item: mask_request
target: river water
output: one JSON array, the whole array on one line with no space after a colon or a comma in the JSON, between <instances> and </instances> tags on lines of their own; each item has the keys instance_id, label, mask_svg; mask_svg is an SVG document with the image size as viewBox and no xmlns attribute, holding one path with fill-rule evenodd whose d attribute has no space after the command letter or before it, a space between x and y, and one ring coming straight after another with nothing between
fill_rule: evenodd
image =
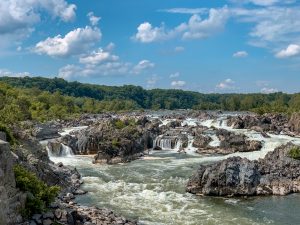
<instances>
[{"instance_id":1,"label":"river water","mask_svg":"<svg viewBox=\"0 0 300 225\"><path fill-rule=\"evenodd\" d=\"M75 166L82 175L84 182L83 189L88 191L88 194L76 198L77 202L83 205L104 207L108 208L128 218L138 219L140 224L151 225L173 224L178 225L257 225L261 224L290 225L300 224L300 195L296 194L285 196L234 198L206 197L196 196L185 192L185 186L189 178L199 165L210 163L235 155L239 155L252 159L262 158L268 152L280 145L292 141L300 144L300 139L281 135L272 135L271 138L265 139L259 134L252 131L240 130L235 130L218 121L209 120L200 122L207 126L219 126L233 131L246 134L251 139L259 139L265 142L262 151L247 153L237 153L227 156L203 156L196 154L180 154L175 151L154 151L144 158L127 164L111 165L93 165L91 157L84 156L50 157L55 162L62 162L66 165ZM217 145L217 139L212 143Z\"/></svg>"}]
</instances>

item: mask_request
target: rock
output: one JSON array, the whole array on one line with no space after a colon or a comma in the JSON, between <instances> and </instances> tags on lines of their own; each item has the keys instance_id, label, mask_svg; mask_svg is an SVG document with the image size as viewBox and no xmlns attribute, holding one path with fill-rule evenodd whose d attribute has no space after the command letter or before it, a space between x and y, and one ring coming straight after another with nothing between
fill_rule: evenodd
<instances>
[{"instance_id":1,"label":"rock","mask_svg":"<svg viewBox=\"0 0 300 225\"><path fill-rule=\"evenodd\" d=\"M1 132L0 130L0 140L5 141L7 141L6 133L5 132Z\"/></svg>"},{"instance_id":2,"label":"rock","mask_svg":"<svg viewBox=\"0 0 300 225\"><path fill-rule=\"evenodd\" d=\"M295 134L300 134L300 113L293 113L288 123L290 131L297 133Z\"/></svg>"},{"instance_id":3,"label":"rock","mask_svg":"<svg viewBox=\"0 0 300 225\"><path fill-rule=\"evenodd\" d=\"M38 224L42 224L42 215L40 214L34 214L32 217L33 220Z\"/></svg>"},{"instance_id":4,"label":"rock","mask_svg":"<svg viewBox=\"0 0 300 225\"><path fill-rule=\"evenodd\" d=\"M39 124L33 129L32 134L36 139L41 140L52 139L60 137L59 132L58 134L58 129L55 127L51 126L51 124Z\"/></svg>"},{"instance_id":5,"label":"rock","mask_svg":"<svg viewBox=\"0 0 300 225\"><path fill-rule=\"evenodd\" d=\"M26 197L23 193L18 192L16 188L16 184L13 169L13 158L10 151L10 147L8 143L0 140L0 224L6 224L10 225L17 224L22 222L22 217L20 214L20 208L24 207L25 203Z\"/></svg>"},{"instance_id":6,"label":"rock","mask_svg":"<svg viewBox=\"0 0 300 225\"><path fill-rule=\"evenodd\" d=\"M230 158L217 163L200 167L190 179L187 185L187 191L195 194L220 196L261 195L285 195L291 193L300 192L300 160L290 158L288 154L291 148L296 147L292 144L288 144L275 149L274 152L268 153L265 158L258 161L252 161L238 157Z\"/></svg>"},{"instance_id":7,"label":"rock","mask_svg":"<svg viewBox=\"0 0 300 225\"><path fill-rule=\"evenodd\" d=\"M62 216L62 210L60 209L56 209L54 212L54 214L56 219L60 219Z\"/></svg>"},{"instance_id":8,"label":"rock","mask_svg":"<svg viewBox=\"0 0 300 225\"><path fill-rule=\"evenodd\" d=\"M76 189L78 190L73 191L73 194L76 195L83 195L87 193L88 192L80 189Z\"/></svg>"},{"instance_id":9,"label":"rock","mask_svg":"<svg viewBox=\"0 0 300 225\"><path fill-rule=\"evenodd\" d=\"M50 212L44 213L42 217L44 218L42 219L54 219L54 214L53 213L49 211Z\"/></svg>"},{"instance_id":10,"label":"rock","mask_svg":"<svg viewBox=\"0 0 300 225\"><path fill-rule=\"evenodd\" d=\"M37 225L37 224L34 220L30 220L32 221L29 221L29 225Z\"/></svg>"},{"instance_id":11,"label":"rock","mask_svg":"<svg viewBox=\"0 0 300 225\"><path fill-rule=\"evenodd\" d=\"M53 223L54 222L50 219L45 219L47 220L43 220L43 225L52 225Z\"/></svg>"}]
</instances>

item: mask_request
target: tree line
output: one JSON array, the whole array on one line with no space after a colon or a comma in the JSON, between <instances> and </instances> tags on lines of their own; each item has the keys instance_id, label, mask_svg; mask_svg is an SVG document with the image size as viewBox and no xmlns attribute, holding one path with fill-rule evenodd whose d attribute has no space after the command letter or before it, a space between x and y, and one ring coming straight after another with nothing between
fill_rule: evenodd
<instances>
[{"instance_id":1,"label":"tree line","mask_svg":"<svg viewBox=\"0 0 300 225\"><path fill-rule=\"evenodd\" d=\"M113 112L147 109L167 109L171 110L182 109L209 110L244 111L253 111L261 114L265 113L274 112L290 113L300 111L300 94L288 94L279 92L270 94L204 94L196 92L170 89L171 90L159 89L146 90L141 87L132 85L116 86L109 86L90 84L85 84L77 82L68 82L61 78L25 77L21 78L11 77L0 77L0 122L10 123L16 121L31 119L42 121L58 118L65 118L69 116L84 113L97 113L115 111Z\"/></svg>"}]
</instances>

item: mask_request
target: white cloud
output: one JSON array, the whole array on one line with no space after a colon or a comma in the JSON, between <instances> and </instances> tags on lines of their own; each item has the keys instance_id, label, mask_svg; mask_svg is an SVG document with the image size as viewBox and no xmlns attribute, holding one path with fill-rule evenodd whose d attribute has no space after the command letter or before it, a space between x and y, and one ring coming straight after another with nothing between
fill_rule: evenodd
<instances>
[{"instance_id":1,"label":"white cloud","mask_svg":"<svg viewBox=\"0 0 300 225\"><path fill-rule=\"evenodd\" d=\"M168 30L165 28L164 24L159 27L153 27L149 22L145 22L139 25L137 29L137 33L135 34L134 39L143 43L148 43L168 40L174 38L179 37L183 39L200 39L208 37L213 35L221 31L224 27L229 17L229 11L226 6L218 9L211 8L208 12L207 18L203 19L198 15L194 15L190 17L189 22L183 23L172 29Z\"/></svg>"},{"instance_id":2,"label":"white cloud","mask_svg":"<svg viewBox=\"0 0 300 225\"><path fill-rule=\"evenodd\" d=\"M276 57L279 58L287 58L295 56L300 54L300 46L295 44L290 44L287 48L280 51L276 54Z\"/></svg>"},{"instance_id":3,"label":"white cloud","mask_svg":"<svg viewBox=\"0 0 300 225\"><path fill-rule=\"evenodd\" d=\"M225 90L231 90L235 89L235 85L234 87L235 82L231 79L230 80L229 78L225 80L218 84L217 84L216 88L218 89Z\"/></svg>"},{"instance_id":4,"label":"white cloud","mask_svg":"<svg viewBox=\"0 0 300 225\"><path fill-rule=\"evenodd\" d=\"M177 81L172 81L171 84L172 87L178 89L179 88L183 88L186 84L186 82L181 80L175 80Z\"/></svg>"},{"instance_id":5,"label":"white cloud","mask_svg":"<svg viewBox=\"0 0 300 225\"><path fill-rule=\"evenodd\" d=\"M206 8L173 8L169 9L159 10L161 12L173 13L178 14L202 14L207 12L209 10Z\"/></svg>"},{"instance_id":6,"label":"white cloud","mask_svg":"<svg viewBox=\"0 0 300 225\"><path fill-rule=\"evenodd\" d=\"M147 88L153 88L155 87L157 83L160 79L155 73L154 75L153 75L147 79Z\"/></svg>"},{"instance_id":7,"label":"white cloud","mask_svg":"<svg viewBox=\"0 0 300 225\"><path fill-rule=\"evenodd\" d=\"M120 76L136 74L140 74L156 65L148 60L142 60L135 65L131 63L121 61L119 56L112 53L115 46L113 43L111 43L103 49L101 48L95 51L93 51L88 54L81 55L79 58L79 64L75 65L67 65L59 70L59 77L67 79L72 79L86 77L116 76Z\"/></svg>"},{"instance_id":8,"label":"white cloud","mask_svg":"<svg viewBox=\"0 0 300 225\"><path fill-rule=\"evenodd\" d=\"M261 92L267 94L274 93L278 92L278 89L265 87L261 89Z\"/></svg>"},{"instance_id":9,"label":"white cloud","mask_svg":"<svg viewBox=\"0 0 300 225\"><path fill-rule=\"evenodd\" d=\"M101 17L99 17L95 16L93 12L89 12L87 15L89 19L92 26L94 26L98 25L98 24L101 19Z\"/></svg>"},{"instance_id":10,"label":"white cloud","mask_svg":"<svg viewBox=\"0 0 300 225\"><path fill-rule=\"evenodd\" d=\"M231 0L231 2L241 4L249 4L249 3L260 6L270 6L278 4L278 3L283 4L290 4L295 2L295 0Z\"/></svg>"},{"instance_id":11,"label":"white cloud","mask_svg":"<svg viewBox=\"0 0 300 225\"><path fill-rule=\"evenodd\" d=\"M97 27L92 28L88 26L84 28L78 28L70 32L63 37L59 35L52 38L47 38L47 39L36 44L34 51L39 54L45 54L50 56L59 57L66 57L85 53L87 50L101 40L102 35L100 29L96 28Z\"/></svg>"},{"instance_id":12,"label":"white cloud","mask_svg":"<svg viewBox=\"0 0 300 225\"><path fill-rule=\"evenodd\" d=\"M178 53L181 52L185 51L185 48L181 46L177 46L174 48L174 52Z\"/></svg>"},{"instance_id":13,"label":"white cloud","mask_svg":"<svg viewBox=\"0 0 300 225\"><path fill-rule=\"evenodd\" d=\"M148 60L142 60L132 69L132 73L137 74L139 74L146 70L147 70L154 67L156 65Z\"/></svg>"},{"instance_id":14,"label":"white cloud","mask_svg":"<svg viewBox=\"0 0 300 225\"><path fill-rule=\"evenodd\" d=\"M79 62L83 64L90 64L95 65L100 64L104 62L111 61L118 61L119 59L119 57L115 55L111 54L111 52L102 50L101 48L96 51L94 51L90 54L88 55L82 56L79 58Z\"/></svg>"},{"instance_id":15,"label":"white cloud","mask_svg":"<svg viewBox=\"0 0 300 225\"><path fill-rule=\"evenodd\" d=\"M238 58L244 58L248 56L248 53L245 51L239 51L235 53L234 52L233 57Z\"/></svg>"},{"instance_id":16,"label":"white cloud","mask_svg":"<svg viewBox=\"0 0 300 225\"><path fill-rule=\"evenodd\" d=\"M54 18L59 18L65 22L72 21L75 17L76 4L69 4L64 0L0 0L0 42L2 42L2 47L14 44L14 41L20 40L28 37L34 30L34 25L41 21L41 11L46 12Z\"/></svg>"},{"instance_id":17,"label":"white cloud","mask_svg":"<svg viewBox=\"0 0 300 225\"><path fill-rule=\"evenodd\" d=\"M169 77L170 79L177 78L181 75L180 74L179 72L176 72L172 74L171 73Z\"/></svg>"},{"instance_id":18,"label":"white cloud","mask_svg":"<svg viewBox=\"0 0 300 225\"><path fill-rule=\"evenodd\" d=\"M283 45L287 45L289 43L299 43L300 33L300 7L281 7L277 6L275 7L257 8L251 9L239 8L235 8L231 9L232 16L236 17L240 22L254 24L254 26L249 34L251 38L250 44L251 43L256 46L261 47L266 47L275 49Z\"/></svg>"},{"instance_id":19,"label":"white cloud","mask_svg":"<svg viewBox=\"0 0 300 225\"><path fill-rule=\"evenodd\" d=\"M28 72L13 72L9 70L5 69L0 69L0 77L5 77L3 76L10 77L21 77L30 76L32 75Z\"/></svg>"}]
</instances>

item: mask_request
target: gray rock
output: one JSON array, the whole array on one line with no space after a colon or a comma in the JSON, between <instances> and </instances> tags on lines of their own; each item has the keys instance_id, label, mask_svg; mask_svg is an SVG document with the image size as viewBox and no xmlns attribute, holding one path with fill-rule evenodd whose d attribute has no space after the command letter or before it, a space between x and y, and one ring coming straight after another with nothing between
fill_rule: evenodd
<instances>
[{"instance_id":1,"label":"gray rock","mask_svg":"<svg viewBox=\"0 0 300 225\"><path fill-rule=\"evenodd\" d=\"M267 154L265 158L258 161L252 161L238 157L233 157L211 165L201 166L190 179L187 185L187 191L196 194L204 195L227 196L254 195L285 195L291 193L300 192L300 160L290 158L288 154L291 148L296 147L292 144L287 144L289 145L282 146Z\"/></svg>"}]
</instances>

